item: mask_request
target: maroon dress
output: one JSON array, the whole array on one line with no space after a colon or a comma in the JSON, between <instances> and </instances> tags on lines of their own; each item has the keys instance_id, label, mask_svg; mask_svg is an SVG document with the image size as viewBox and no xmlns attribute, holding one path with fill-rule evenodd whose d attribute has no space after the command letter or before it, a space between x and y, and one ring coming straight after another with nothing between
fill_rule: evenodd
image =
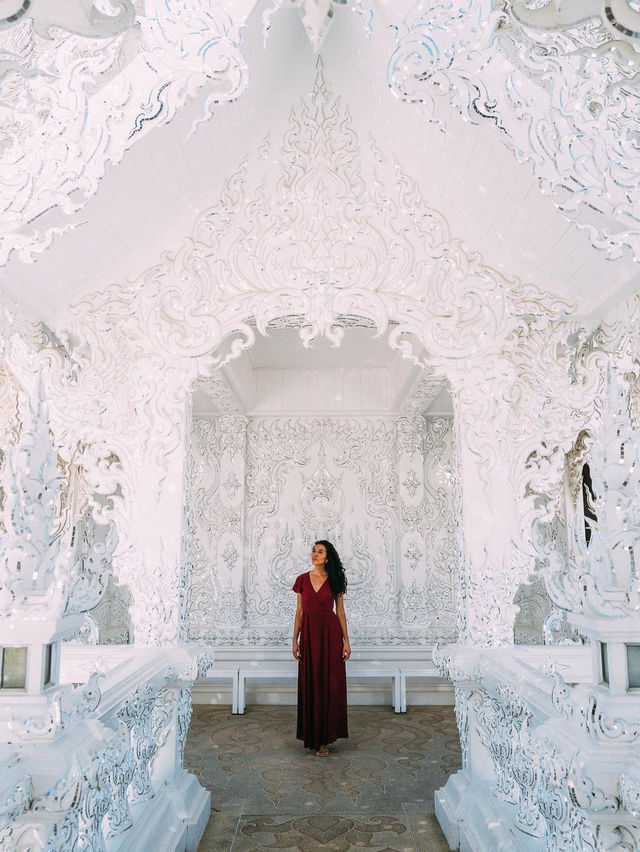
<instances>
[{"instance_id":1,"label":"maroon dress","mask_svg":"<svg viewBox=\"0 0 640 852\"><path fill-rule=\"evenodd\" d=\"M305 747L317 749L338 739L348 737L346 675L345 663L342 657L343 647L342 631L334 608L334 599L327 579L316 593L313 587L308 571L298 576L292 589L302 595L303 613L300 640L301 658L299 662L298 677L297 738L303 740Z\"/></svg>"}]
</instances>

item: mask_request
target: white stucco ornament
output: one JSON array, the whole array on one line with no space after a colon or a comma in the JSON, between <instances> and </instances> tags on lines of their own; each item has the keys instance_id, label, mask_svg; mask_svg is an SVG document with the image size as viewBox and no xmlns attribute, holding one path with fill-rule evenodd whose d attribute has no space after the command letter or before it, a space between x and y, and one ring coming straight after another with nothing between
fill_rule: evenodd
<instances>
[{"instance_id":1,"label":"white stucco ornament","mask_svg":"<svg viewBox=\"0 0 640 852\"><path fill-rule=\"evenodd\" d=\"M266 36L271 26L271 20L277 11L286 6L297 8L314 53L319 54L327 34L334 20L336 12L339 8L347 7L365 16L369 27L374 14L374 0L275 0L274 5L263 13L263 28Z\"/></svg>"},{"instance_id":2,"label":"white stucco ornament","mask_svg":"<svg viewBox=\"0 0 640 852\"><path fill-rule=\"evenodd\" d=\"M637 113L640 100L640 12L635 2L594 0L582 3L517 0L503 8L487 0L472 0L462 6L448 0L416 3L398 28L398 45L388 64L388 81L393 92L402 99L420 104L427 120L445 125L450 105L468 122L493 124L518 160L531 162L544 192L551 194L560 210L588 233L592 244L616 259L627 248L640 260L640 228L638 224L640 169L637 147Z\"/></svg>"},{"instance_id":3,"label":"white stucco ornament","mask_svg":"<svg viewBox=\"0 0 640 852\"><path fill-rule=\"evenodd\" d=\"M50 244L55 234L70 226L38 229L37 218L54 205L66 213L76 212L97 190L108 163L119 163L126 151L158 123L170 122L188 99L205 86L211 91L204 109L207 115L215 102L233 100L243 92L247 84L247 68L239 48L242 17L233 21L220 1L147 0L134 18L132 5L126 0L112 5L113 15L100 12L87 0L68 0L64 3L35 0L21 14L7 15L0 37L0 265L15 251L23 260L30 260Z\"/></svg>"},{"instance_id":4,"label":"white stucco ornament","mask_svg":"<svg viewBox=\"0 0 640 852\"><path fill-rule=\"evenodd\" d=\"M72 33L92 38L106 38L115 36L123 32L133 24L135 17L135 8L131 0L107 0L102 9L91 0L5 0L0 18L0 29L8 28L22 19L30 18L37 33L45 38L52 38L51 28L60 28ZM108 14L103 11L104 7L108 9Z\"/></svg>"}]
</instances>

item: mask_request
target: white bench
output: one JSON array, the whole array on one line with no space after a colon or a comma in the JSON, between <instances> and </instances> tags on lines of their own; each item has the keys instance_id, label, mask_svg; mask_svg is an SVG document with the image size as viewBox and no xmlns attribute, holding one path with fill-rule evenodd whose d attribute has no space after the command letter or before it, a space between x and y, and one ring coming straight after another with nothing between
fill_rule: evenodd
<instances>
[{"instance_id":1,"label":"white bench","mask_svg":"<svg viewBox=\"0 0 640 852\"><path fill-rule=\"evenodd\" d=\"M239 679L239 664L220 663L214 662L206 677L207 682L218 680L231 681L232 703L232 713L237 715L238 711Z\"/></svg>"},{"instance_id":2,"label":"white bench","mask_svg":"<svg viewBox=\"0 0 640 852\"><path fill-rule=\"evenodd\" d=\"M395 712L406 713L407 709L406 694L407 696L407 678L431 679L429 680L439 679L439 674L433 662L426 662L422 664L411 663L405 664L401 664L400 669L399 701L400 709Z\"/></svg>"},{"instance_id":3,"label":"white bench","mask_svg":"<svg viewBox=\"0 0 640 852\"><path fill-rule=\"evenodd\" d=\"M367 646L354 648L351 658L347 663L347 677L349 681L369 678L381 680L390 679L391 693L391 703L396 713L405 713L407 708L407 679L416 678L427 681L433 685L446 683L440 676L431 659L432 648L423 646ZM270 680L291 681L297 679L297 664L287 646L257 646L219 646L214 648L215 661L208 675L204 680L204 685L216 680L225 680L231 684L232 714L244 714L246 707L246 680Z\"/></svg>"},{"instance_id":4,"label":"white bench","mask_svg":"<svg viewBox=\"0 0 640 852\"><path fill-rule=\"evenodd\" d=\"M238 684L236 708L231 710L235 713L244 714L246 707L246 681L251 678L284 680L297 679L298 665L293 658L289 661L267 662L256 661L248 665L240 666L238 672ZM401 688L401 671L396 662L387 662L356 660L347 662L347 677L364 678L372 677L381 679L390 677L392 682L392 705L396 713L406 712L406 695L404 699L405 711L401 710L402 703Z\"/></svg>"}]
</instances>

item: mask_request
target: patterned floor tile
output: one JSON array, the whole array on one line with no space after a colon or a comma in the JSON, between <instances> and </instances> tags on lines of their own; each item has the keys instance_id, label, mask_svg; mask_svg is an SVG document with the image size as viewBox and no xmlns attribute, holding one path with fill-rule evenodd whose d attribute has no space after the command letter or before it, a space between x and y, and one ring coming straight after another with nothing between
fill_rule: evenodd
<instances>
[{"instance_id":1,"label":"patterned floor tile","mask_svg":"<svg viewBox=\"0 0 640 852\"><path fill-rule=\"evenodd\" d=\"M416 852L405 815L359 815L319 815L287 818L283 816L251 816L241 820L233 848L234 852L246 852L265 849L294 850L301 852L347 852L352 849L387 850Z\"/></svg>"},{"instance_id":2,"label":"patterned floor tile","mask_svg":"<svg viewBox=\"0 0 640 852\"><path fill-rule=\"evenodd\" d=\"M433 795L460 766L460 749L453 710L449 707L412 707L407 714L397 714L385 707L351 707L349 712L350 738L338 741L326 758L317 757L295 739L296 707L251 707L244 716L235 716L220 707L195 706L185 752L185 764L212 793L213 817L201 845L201 852L239 852L246 849L284 849L333 852L363 848L382 850L428 850L438 852L445 841L433 815Z\"/></svg>"},{"instance_id":3,"label":"patterned floor tile","mask_svg":"<svg viewBox=\"0 0 640 852\"><path fill-rule=\"evenodd\" d=\"M232 848L240 820L241 812L227 811L216 812L212 811L211 817L198 848L198 852L229 852Z\"/></svg>"}]
</instances>

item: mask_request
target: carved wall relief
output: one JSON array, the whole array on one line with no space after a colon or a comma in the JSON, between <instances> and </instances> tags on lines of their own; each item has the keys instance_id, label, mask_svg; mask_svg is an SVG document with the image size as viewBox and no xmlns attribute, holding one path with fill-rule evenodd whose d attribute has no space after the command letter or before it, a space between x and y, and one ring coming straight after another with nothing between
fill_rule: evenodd
<instances>
[{"instance_id":1,"label":"carved wall relief","mask_svg":"<svg viewBox=\"0 0 640 852\"><path fill-rule=\"evenodd\" d=\"M396 421L384 417L338 418L253 418L248 421L246 451L242 443L242 417L195 418L192 455L195 470L193 496L189 519L189 553L188 616L190 638L215 642L234 641L282 642L288 640L294 603L291 588L296 575L309 569L309 552L316 538L332 539L341 555L349 582L346 604L352 633L359 642L428 642L454 635L458 561L449 477L452 469L452 432L450 419L415 417ZM407 473L408 485L398 484L404 474L398 463L412 440L415 444L414 477L421 482L419 491ZM398 496L399 488L420 498L408 503ZM407 423L414 432L407 438Z\"/></svg>"},{"instance_id":2,"label":"carved wall relief","mask_svg":"<svg viewBox=\"0 0 640 852\"><path fill-rule=\"evenodd\" d=\"M188 636L192 640L207 640L215 630L240 628L244 620L242 556L243 552L245 459L246 455L246 419L240 416L196 417L193 422L190 464L192 471L191 499L188 508L186 553L187 557L187 589L185 614Z\"/></svg>"},{"instance_id":3,"label":"carved wall relief","mask_svg":"<svg viewBox=\"0 0 640 852\"><path fill-rule=\"evenodd\" d=\"M55 235L75 225L37 230L32 221L53 205L59 205L66 215L76 212L97 190L108 163L119 163L127 150L159 123L169 123L188 99L207 83L212 93L203 110L208 116L212 104L236 99L247 89L248 69L239 49L241 20L232 20L216 0L193 4L148 0L134 5L126 0L110 7L119 14L103 14L92 4L54 3L25 3L13 26L0 30L0 61L5 69L0 117L3 134L3 154L0 169L3 204L0 219L0 263L4 263L14 250L26 261L50 245Z\"/></svg>"},{"instance_id":4,"label":"carved wall relief","mask_svg":"<svg viewBox=\"0 0 640 852\"><path fill-rule=\"evenodd\" d=\"M395 432L392 422L380 418L304 420L266 418L250 423L247 489L247 624L265 629L291 619L292 605L291 587L296 575L309 569L309 553L315 539L326 537L333 541L341 555L349 582L347 611L354 629L396 625L398 590L394 550L396 537Z\"/></svg>"},{"instance_id":5,"label":"carved wall relief","mask_svg":"<svg viewBox=\"0 0 640 852\"><path fill-rule=\"evenodd\" d=\"M566 216L586 230L594 246L617 258L629 246L637 259L640 255L640 231L634 211L637 207L638 167L636 144L640 57L638 50L640 14L636 3L620 0L570 5L524 0L498 5L486 0L467 3L462 9L448 0L415 3L398 28L398 44L388 64L389 87L401 99L422 105L426 119L444 125L451 107L471 123L488 122L499 130L501 139L519 161L530 161L542 186Z\"/></svg>"},{"instance_id":6,"label":"carved wall relief","mask_svg":"<svg viewBox=\"0 0 640 852\"><path fill-rule=\"evenodd\" d=\"M182 489L186 432L185 401L194 380L241 353L270 322L293 317L306 344L319 334L340 341L345 316L362 318L388 337L391 347L449 379L456 403L456 446L460 457L464 556L462 632L470 642L512 642L515 591L529 575L535 555L530 543L533 517L544 509L527 501L527 494L544 492L562 467L557 462L584 423L591 398L588 363L574 363L568 338L577 333L565 320L570 307L530 285L511 281L484 264L479 254L465 251L440 212L427 206L412 178L373 144L362 147L345 104L330 92L319 69L313 92L296 104L279 149L272 140L269 168L256 149L228 179L219 198L203 210L179 247L132 282L113 285L76 305L57 331L57 343L42 343L55 437L68 448L88 447L86 471L98 482L107 477L104 459L115 459L110 474L117 487L113 508L120 538L114 561L116 576L132 593L131 616L137 642L177 641L182 632ZM408 456L401 480L408 507L419 499L422 472ZM375 508L379 539L373 558L388 563L391 520ZM426 552L416 536L402 547L405 568L418 570ZM369 557L371 532L360 523L347 549L362 552L362 567ZM332 465L326 441L325 460L329 474L347 476L347 467ZM239 542L226 543L226 564L233 565ZM326 203L318 222L316 199L322 186ZM286 552L284 530L271 543ZM397 598L400 588L392 584L384 596ZM220 481L233 484L232 469ZM531 411L539 412L538 422L531 423Z\"/></svg>"},{"instance_id":7,"label":"carved wall relief","mask_svg":"<svg viewBox=\"0 0 640 852\"><path fill-rule=\"evenodd\" d=\"M457 609L459 552L457 541L457 520L454 501L457 473L453 449L453 426L451 418L414 416L398 418L398 468L400 521L399 558L401 578L399 608L400 621L405 625L432 624L436 627L442 621L446 632L455 621Z\"/></svg>"}]
</instances>

